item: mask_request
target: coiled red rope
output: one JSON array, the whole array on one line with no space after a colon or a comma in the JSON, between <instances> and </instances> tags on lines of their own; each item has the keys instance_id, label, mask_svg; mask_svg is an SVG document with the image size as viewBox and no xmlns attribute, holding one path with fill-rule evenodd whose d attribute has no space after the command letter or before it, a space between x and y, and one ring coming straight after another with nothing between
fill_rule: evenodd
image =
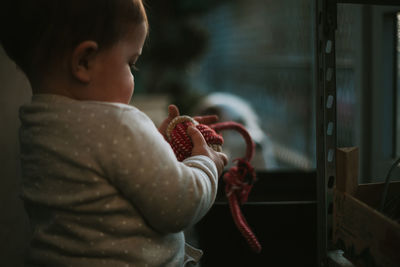
<instances>
[{"instance_id":1,"label":"coiled red rope","mask_svg":"<svg viewBox=\"0 0 400 267\"><path fill-rule=\"evenodd\" d=\"M262 248L259 242L249 226L241 211L240 206L246 202L249 194L256 179L254 168L251 166L250 162L254 154L255 145L248 132L241 124L234 122L222 122L209 125L200 124L189 116L178 116L167 126L167 138L178 160L181 161L190 156L193 146L191 140L186 131L189 125L194 125L203 135L208 145L217 151L221 151L221 146L223 143L223 139L221 135L216 133L225 130L235 130L241 134L247 145L245 157L235 160L236 164L224 174L223 179L225 183L225 192L228 199L229 205L235 224L253 251L260 254Z\"/></svg>"}]
</instances>

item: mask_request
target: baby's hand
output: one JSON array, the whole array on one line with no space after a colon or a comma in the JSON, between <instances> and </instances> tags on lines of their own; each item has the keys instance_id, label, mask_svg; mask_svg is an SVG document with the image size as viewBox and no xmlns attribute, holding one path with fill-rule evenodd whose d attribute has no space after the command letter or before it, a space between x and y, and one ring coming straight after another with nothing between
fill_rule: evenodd
<instances>
[{"instance_id":1,"label":"baby's hand","mask_svg":"<svg viewBox=\"0 0 400 267\"><path fill-rule=\"evenodd\" d=\"M179 110L177 106L173 105L169 105L168 108L168 116L162 123L159 127L158 129L160 133L164 136L165 139L167 139L166 134L166 130L168 126L168 125L175 117L179 116Z\"/></svg>"},{"instance_id":2,"label":"baby's hand","mask_svg":"<svg viewBox=\"0 0 400 267\"><path fill-rule=\"evenodd\" d=\"M220 176L224 168L224 167L228 162L227 156L223 153L214 151L213 149L208 146L203 136L199 130L195 127L191 126L189 126L187 130L187 132L192 141L193 145L192 156L199 155L203 155L208 157L212 160L213 160L216 165L218 173L218 176Z\"/></svg>"},{"instance_id":3,"label":"baby's hand","mask_svg":"<svg viewBox=\"0 0 400 267\"><path fill-rule=\"evenodd\" d=\"M166 130L170 122L176 117L180 115L180 113L178 107L174 105L169 105L168 108L168 116L162 123L159 127L158 129L159 131L164 137L166 140ZM209 124L214 123L218 120L218 116L214 115L208 115L206 116L195 116L194 119L195 120L200 123L208 125Z\"/></svg>"}]
</instances>

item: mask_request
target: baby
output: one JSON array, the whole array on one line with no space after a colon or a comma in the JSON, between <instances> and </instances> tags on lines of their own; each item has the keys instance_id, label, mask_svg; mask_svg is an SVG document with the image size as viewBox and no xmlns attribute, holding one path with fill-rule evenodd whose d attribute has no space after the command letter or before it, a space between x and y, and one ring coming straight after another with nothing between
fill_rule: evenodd
<instances>
[{"instance_id":1,"label":"baby","mask_svg":"<svg viewBox=\"0 0 400 267\"><path fill-rule=\"evenodd\" d=\"M193 155L182 162L178 162L170 146L165 140L165 131L168 123L180 113L175 105L169 106L169 115L158 130L146 115L129 104L134 88L134 78L131 71L141 53L149 28L142 0L16 0L2 4L1 41L6 52L16 63L29 79L33 92L32 101L20 108L21 129L20 135L23 182L22 194L33 231L25 266L183 266L200 258L202 252L185 244L183 230L199 221L213 204L216 195L218 178L227 162L226 156L209 148L200 132L192 126L187 131L194 144ZM216 116L196 117L202 124L216 121Z\"/></svg>"}]
</instances>

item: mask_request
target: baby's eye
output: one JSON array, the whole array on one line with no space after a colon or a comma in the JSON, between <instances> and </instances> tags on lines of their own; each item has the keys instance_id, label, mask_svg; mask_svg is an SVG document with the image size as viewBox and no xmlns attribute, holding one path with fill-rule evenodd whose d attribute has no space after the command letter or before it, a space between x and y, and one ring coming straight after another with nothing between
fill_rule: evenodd
<instances>
[{"instance_id":1,"label":"baby's eye","mask_svg":"<svg viewBox=\"0 0 400 267\"><path fill-rule=\"evenodd\" d=\"M140 71L139 70L136 66L135 63L129 63L129 67L130 67L132 73L136 71Z\"/></svg>"}]
</instances>

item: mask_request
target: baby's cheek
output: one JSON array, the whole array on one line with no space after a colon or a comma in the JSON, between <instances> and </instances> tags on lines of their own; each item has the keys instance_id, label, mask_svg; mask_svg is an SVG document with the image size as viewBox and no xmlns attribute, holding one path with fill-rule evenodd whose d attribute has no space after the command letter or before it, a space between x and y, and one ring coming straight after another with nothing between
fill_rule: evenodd
<instances>
[{"instance_id":1,"label":"baby's cheek","mask_svg":"<svg viewBox=\"0 0 400 267\"><path fill-rule=\"evenodd\" d=\"M135 83L134 81L134 77L131 73L126 89L127 89L127 93L129 98L129 100L132 95L134 91L134 87Z\"/></svg>"},{"instance_id":2,"label":"baby's cheek","mask_svg":"<svg viewBox=\"0 0 400 267\"><path fill-rule=\"evenodd\" d=\"M135 84L135 79L133 74L131 74L131 80L130 85L132 92L133 92Z\"/></svg>"}]
</instances>

